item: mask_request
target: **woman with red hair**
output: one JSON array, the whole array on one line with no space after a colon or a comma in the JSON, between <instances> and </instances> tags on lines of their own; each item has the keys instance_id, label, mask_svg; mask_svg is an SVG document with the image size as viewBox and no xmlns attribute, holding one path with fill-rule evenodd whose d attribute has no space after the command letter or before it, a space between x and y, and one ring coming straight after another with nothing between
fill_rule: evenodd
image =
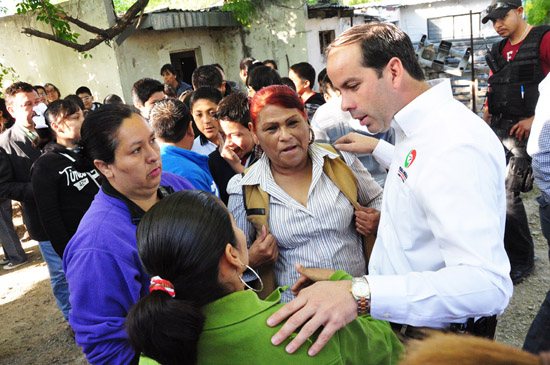
<instances>
[{"instance_id":1,"label":"woman with red hair","mask_svg":"<svg viewBox=\"0 0 550 365\"><path fill-rule=\"evenodd\" d=\"M249 126L256 142L264 151L263 156L242 175L235 175L228 185L229 200L228 207L234 216L236 223L247 235L251 266L261 269L273 265L275 286L293 285L301 275L294 267L312 267L345 271L353 276L360 276L367 272L361 236L376 233L382 196L382 190L355 156L345 152L338 152L329 146L314 143L313 133L308 123L304 105L299 96L287 86L273 85L258 91L251 102L251 122ZM243 191L248 197L250 189L266 193L269 201L263 212L268 227L253 225L254 217L261 209L250 209L249 202L243 200ZM339 187L356 181L357 188L353 187L356 196L355 201ZM293 298L289 291L283 293L282 301L287 302ZM333 169L334 163L343 165L342 170ZM329 170L341 172L331 175Z\"/></svg>"}]
</instances>

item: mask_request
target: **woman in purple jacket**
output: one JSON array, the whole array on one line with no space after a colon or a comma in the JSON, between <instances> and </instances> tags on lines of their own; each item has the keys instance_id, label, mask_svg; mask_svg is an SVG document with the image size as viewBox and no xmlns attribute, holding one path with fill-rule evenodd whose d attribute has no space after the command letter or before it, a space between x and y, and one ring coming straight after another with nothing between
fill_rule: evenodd
<instances>
[{"instance_id":1,"label":"woman in purple jacket","mask_svg":"<svg viewBox=\"0 0 550 365\"><path fill-rule=\"evenodd\" d=\"M116 105L107 105L88 115L81 129L81 150L75 168L86 171L92 163L103 176L102 186L82 220L77 231L68 244L64 253L64 268L69 286L72 309L69 314L69 322L74 330L77 344L81 346L91 364L127 364L137 362L137 356L128 343L124 325L126 315L131 306L149 291L149 278L143 269L137 253L135 231L142 216L158 201L174 191L194 188L185 178L162 171L159 148L152 130L146 121L126 106Z\"/></svg>"}]
</instances>

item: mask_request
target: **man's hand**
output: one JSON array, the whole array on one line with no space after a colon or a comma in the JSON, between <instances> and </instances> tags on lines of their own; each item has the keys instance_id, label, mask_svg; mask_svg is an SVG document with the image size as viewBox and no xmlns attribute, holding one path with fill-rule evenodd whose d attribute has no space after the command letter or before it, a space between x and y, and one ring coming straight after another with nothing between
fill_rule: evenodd
<instances>
[{"instance_id":1,"label":"man's hand","mask_svg":"<svg viewBox=\"0 0 550 365\"><path fill-rule=\"evenodd\" d=\"M335 141L334 147L342 151L346 151L364 154L372 153L378 144L379 140L373 137L363 135L356 133L350 133Z\"/></svg>"},{"instance_id":2,"label":"man's hand","mask_svg":"<svg viewBox=\"0 0 550 365\"><path fill-rule=\"evenodd\" d=\"M220 154L223 159L227 162L236 173L241 173L245 170L241 163L240 159L236 153L229 147L222 133L218 133L219 149Z\"/></svg>"},{"instance_id":3,"label":"man's hand","mask_svg":"<svg viewBox=\"0 0 550 365\"><path fill-rule=\"evenodd\" d=\"M483 119L489 126L491 123L492 119L492 115L490 114L489 113L488 107L486 105L483 117Z\"/></svg>"},{"instance_id":4,"label":"man's hand","mask_svg":"<svg viewBox=\"0 0 550 365\"><path fill-rule=\"evenodd\" d=\"M252 267L258 267L267 264L276 262L278 257L278 251L277 244L275 238L271 233L267 234L267 228L263 225L262 230L260 235L248 249L249 259L249 265Z\"/></svg>"},{"instance_id":5,"label":"man's hand","mask_svg":"<svg viewBox=\"0 0 550 365\"><path fill-rule=\"evenodd\" d=\"M531 117L523 120L522 120L515 124L512 128L510 132L511 137L514 133L516 137L521 141L524 139L528 138L534 118L534 116Z\"/></svg>"},{"instance_id":6,"label":"man's hand","mask_svg":"<svg viewBox=\"0 0 550 365\"><path fill-rule=\"evenodd\" d=\"M356 220L356 230L361 234L367 236L377 232L378 227L380 219L380 211L373 208L363 207L358 204L358 208L355 212Z\"/></svg>"},{"instance_id":7,"label":"man's hand","mask_svg":"<svg viewBox=\"0 0 550 365\"><path fill-rule=\"evenodd\" d=\"M287 353L294 353L319 327L324 326L315 343L307 350L310 356L316 355L336 332L357 317L357 304L351 293L351 281L320 281L307 288L301 290L297 298L288 303L268 318L267 324L272 327L277 325L285 319L289 318L279 331L272 337L271 341L274 345L278 345L291 335L296 329L303 325L297 336L289 343L285 349Z\"/></svg>"},{"instance_id":8,"label":"man's hand","mask_svg":"<svg viewBox=\"0 0 550 365\"><path fill-rule=\"evenodd\" d=\"M325 281L329 280L331 276L336 272L332 269L310 268L304 268L301 264L295 264L295 268L301 275L293 285L291 288L293 295L297 296L301 290L311 285L315 282L320 281Z\"/></svg>"}]
</instances>

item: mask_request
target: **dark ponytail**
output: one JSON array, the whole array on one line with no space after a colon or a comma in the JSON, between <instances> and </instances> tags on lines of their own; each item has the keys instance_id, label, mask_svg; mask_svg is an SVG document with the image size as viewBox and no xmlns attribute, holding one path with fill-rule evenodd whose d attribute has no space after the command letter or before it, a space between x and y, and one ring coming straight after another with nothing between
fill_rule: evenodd
<instances>
[{"instance_id":1,"label":"dark ponytail","mask_svg":"<svg viewBox=\"0 0 550 365\"><path fill-rule=\"evenodd\" d=\"M209 193L196 190L188 190L175 193L163 199L149 210L142 219L136 232L138 252L145 270L151 276L157 275L173 284L175 291L175 298L160 290L154 291L143 298L131 309L127 317L126 324L130 343L135 350L146 355L163 364L195 363L197 358L197 345L204 322L201 307L222 297L229 293L229 289L223 286L218 280L220 260L228 243L237 246L230 215L221 201Z\"/></svg>"},{"instance_id":2,"label":"dark ponytail","mask_svg":"<svg viewBox=\"0 0 550 365\"><path fill-rule=\"evenodd\" d=\"M199 337L201 333L205 319L199 307L190 301L173 299L170 295L162 291L153 291L142 299L129 311L126 322L126 326L130 343L135 350L165 365L176 364L195 364L197 360L197 348Z\"/></svg>"},{"instance_id":3,"label":"dark ponytail","mask_svg":"<svg viewBox=\"0 0 550 365\"><path fill-rule=\"evenodd\" d=\"M90 171L94 166L94 160L101 160L109 164L114 162L116 148L118 147L119 142L117 138L119 129L124 120L130 118L133 112L127 105L109 104L89 113L86 117L82 125L81 132L81 140L78 145L76 162L74 166L77 171L82 172Z\"/></svg>"}]
</instances>

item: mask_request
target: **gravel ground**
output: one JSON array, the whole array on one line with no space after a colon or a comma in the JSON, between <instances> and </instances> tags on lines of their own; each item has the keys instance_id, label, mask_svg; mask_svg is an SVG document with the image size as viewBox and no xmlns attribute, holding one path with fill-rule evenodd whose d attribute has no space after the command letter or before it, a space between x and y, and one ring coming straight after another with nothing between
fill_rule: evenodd
<instances>
[{"instance_id":1,"label":"gravel ground","mask_svg":"<svg viewBox=\"0 0 550 365\"><path fill-rule=\"evenodd\" d=\"M509 305L503 314L499 318L497 330L497 341L517 347L521 348L527 332L532 321L536 315L543 300L550 286L550 266L548 258L548 246L546 241L541 232L540 225L538 203L533 199L540 195L540 191L536 187L531 192L522 195L527 212L528 219L535 247L535 269L531 275L522 283L514 286L514 293Z\"/></svg>"},{"instance_id":2,"label":"gravel ground","mask_svg":"<svg viewBox=\"0 0 550 365\"><path fill-rule=\"evenodd\" d=\"M86 364L86 360L79 347L75 343L70 329L63 319L52 295L46 266L42 259L35 241L24 242L24 247L30 258L29 263L11 271L0 270L0 318L2 319L0 327L0 364L20 365L27 364ZM499 320L497 331L497 340L508 345L521 348L528 329L549 287L550 279L550 269L548 259L548 248L540 229L538 210L538 204L532 199L539 195L538 188L524 195L524 199L534 240L537 259L534 273L522 283L514 287L514 294L508 307ZM24 234L24 229L19 227L20 235ZM21 224L20 218L16 218L16 224Z\"/></svg>"}]
</instances>

